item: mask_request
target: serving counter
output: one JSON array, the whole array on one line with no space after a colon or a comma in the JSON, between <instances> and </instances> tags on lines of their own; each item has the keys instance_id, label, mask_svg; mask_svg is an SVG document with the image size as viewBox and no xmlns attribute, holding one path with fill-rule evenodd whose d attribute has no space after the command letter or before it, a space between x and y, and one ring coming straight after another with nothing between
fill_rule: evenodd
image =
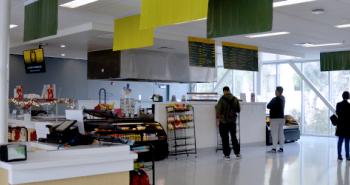
<instances>
[{"instance_id":1,"label":"serving counter","mask_svg":"<svg viewBox=\"0 0 350 185\"><path fill-rule=\"evenodd\" d=\"M257 103L241 102L241 112L239 117L240 125L240 138L241 144L246 145L256 144L261 145L265 145L266 139L266 103L260 102ZM191 104L194 109L194 119L196 122L196 134L197 148L211 148L217 146L218 136L218 130L216 124L216 113L215 108L216 102L196 101L191 102L185 102L185 104ZM167 128L167 119L166 106L170 103L155 103L155 121L156 121L162 124L164 128Z\"/></svg>"},{"instance_id":2,"label":"serving counter","mask_svg":"<svg viewBox=\"0 0 350 185\"><path fill-rule=\"evenodd\" d=\"M84 185L95 185L99 184L108 185L129 185L129 171L133 169L133 162L137 157L137 155L131 152L129 146L125 145L111 146L100 146L78 147L70 149L57 150L56 146L36 144L29 144L29 150L33 151L28 153L28 161L6 163L4 162L0 162L0 185Z\"/></svg>"}]
</instances>

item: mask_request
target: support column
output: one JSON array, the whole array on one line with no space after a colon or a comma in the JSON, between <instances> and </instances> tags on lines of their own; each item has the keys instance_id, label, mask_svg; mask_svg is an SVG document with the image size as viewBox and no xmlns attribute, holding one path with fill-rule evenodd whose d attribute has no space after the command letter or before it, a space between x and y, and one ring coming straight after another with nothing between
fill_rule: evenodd
<instances>
[{"instance_id":1,"label":"support column","mask_svg":"<svg viewBox=\"0 0 350 185\"><path fill-rule=\"evenodd\" d=\"M9 75L8 76L9 71L8 66L9 68L9 35L10 15L10 11L11 7L10 4L10 0L0 0L0 143L3 144L8 142L8 91L9 85L8 81Z\"/></svg>"}]
</instances>

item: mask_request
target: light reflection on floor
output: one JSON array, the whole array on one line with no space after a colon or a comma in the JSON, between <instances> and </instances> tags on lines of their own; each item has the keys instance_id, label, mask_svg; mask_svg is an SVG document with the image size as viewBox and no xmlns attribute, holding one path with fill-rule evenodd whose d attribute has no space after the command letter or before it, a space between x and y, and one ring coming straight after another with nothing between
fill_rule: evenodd
<instances>
[{"instance_id":1,"label":"light reflection on floor","mask_svg":"<svg viewBox=\"0 0 350 185\"><path fill-rule=\"evenodd\" d=\"M336 145L336 138L314 137L303 137L299 142L286 145L284 154L272 154L266 153L267 148L262 146L260 147L244 147L242 150L243 159L239 160L233 160L229 162L223 161L221 152L215 154L215 151L201 151L197 158L191 157L176 160L172 158L156 163L156 185L264 185L337 185L350 185L349 173L350 163L345 161L341 162L337 162Z\"/></svg>"}]
</instances>

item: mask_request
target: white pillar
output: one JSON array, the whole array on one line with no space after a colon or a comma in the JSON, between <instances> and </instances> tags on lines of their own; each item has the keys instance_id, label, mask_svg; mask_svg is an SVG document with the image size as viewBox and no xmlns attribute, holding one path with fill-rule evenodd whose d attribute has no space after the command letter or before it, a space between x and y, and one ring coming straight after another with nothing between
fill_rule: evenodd
<instances>
[{"instance_id":1,"label":"white pillar","mask_svg":"<svg viewBox=\"0 0 350 185\"><path fill-rule=\"evenodd\" d=\"M9 93L8 86L9 86L8 82L8 75L9 71L8 67L9 61L9 36L10 14L10 0L0 0L0 143L2 144L7 143L8 139L8 91Z\"/></svg>"}]
</instances>

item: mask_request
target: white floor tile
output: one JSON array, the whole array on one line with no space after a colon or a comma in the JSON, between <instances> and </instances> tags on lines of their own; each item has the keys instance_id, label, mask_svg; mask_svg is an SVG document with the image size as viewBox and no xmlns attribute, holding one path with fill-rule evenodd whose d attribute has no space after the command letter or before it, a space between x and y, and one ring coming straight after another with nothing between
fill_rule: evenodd
<instances>
[{"instance_id":1,"label":"white floor tile","mask_svg":"<svg viewBox=\"0 0 350 185\"><path fill-rule=\"evenodd\" d=\"M261 147L246 147L242 148L242 159L238 160L224 161L221 151L217 153L214 151L203 151L199 153L197 158L192 157L188 158L181 158L177 160L172 158L156 163L156 185L283 185L350 185L350 163L345 161L341 162L337 162L336 142L336 138L312 137L303 137L299 142L285 145L285 152L282 154L275 154L265 153L271 148Z\"/></svg>"}]
</instances>

